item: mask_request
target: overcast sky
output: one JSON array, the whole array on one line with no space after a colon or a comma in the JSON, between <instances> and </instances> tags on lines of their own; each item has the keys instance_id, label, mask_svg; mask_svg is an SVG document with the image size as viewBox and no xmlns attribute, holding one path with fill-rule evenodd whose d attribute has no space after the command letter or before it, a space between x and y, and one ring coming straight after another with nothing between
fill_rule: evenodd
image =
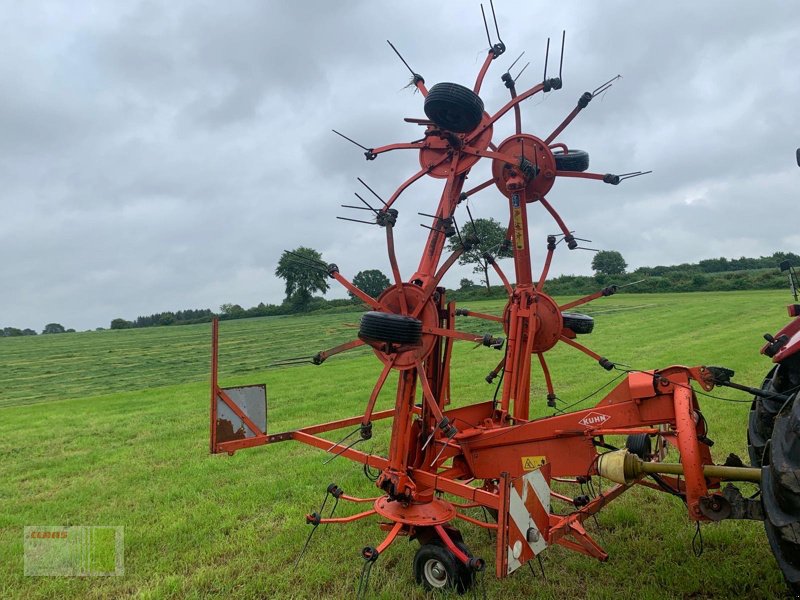
<instances>
[{"instance_id":1,"label":"overcast sky","mask_svg":"<svg viewBox=\"0 0 800 600\"><path fill-rule=\"evenodd\" d=\"M0 2L0 282L0 326L41 328L52 320L80 330L108 325L111 319L171 310L281 302L284 282L273 275L281 251L303 245L314 247L350 277L364 268L389 269L380 228L335 220L359 188L358 175L385 197L419 168L415 152L398 152L367 163L360 150L329 132L334 127L370 147L420 138L420 127L402 122L404 117L423 117L422 97L407 87L409 74L384 41L390 39L429 86L444 80L471 85L488 48L478 1L318 2L43 2ZM567 30L563 89L523 102L523 129L544 138L573 107L579 95L620 73L623 78L579 116L560 139L591 154L591 171L619 173L653 168L654 174L613 186L582 180L559 180L548 197L578 236L593 239L593 247L619 250L631 267L800 250L797 208L800 80L800 6L795 2L561 2L496 0L500 32L509 50L491 67L481 95L490 113L508 99L499 77L521 51L531 63L516 85L523 90L541 81L545 40ZM441 180L428 180L408 190L395 205L401 212L396 234L401 271L406 278L415 271L426 234L417 211L432 212L441 190ZM474 216L507 219L503 198L492 188L472 197ZM590 273L591 252L560 250L551 273ZM557 228L539 205L529 212L533 247ZM497 143L510 133L511 117L494 129ZM470 271L466 266L445 280L453 287ZM481 182L486 167L478 165L469 182ZM344 295L335 282L328 298Z\"/></svg>"}]
</instances>

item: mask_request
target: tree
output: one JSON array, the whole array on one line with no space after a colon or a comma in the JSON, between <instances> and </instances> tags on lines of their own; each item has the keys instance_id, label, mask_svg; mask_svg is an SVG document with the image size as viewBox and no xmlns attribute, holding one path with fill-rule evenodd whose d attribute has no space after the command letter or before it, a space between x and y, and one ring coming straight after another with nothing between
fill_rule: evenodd
<instances>
[{"instance_id":1,"label":"tree","mask_svg":"<svg viewBox=\"0 0 800 600\"><path fill-rule=\"evenodd\" d=\"M467 290L471 289L475 285L473 281L467 278L462 278L460 281L459 285L459 289L462 290Z\"/></svg>"},{"instance_id":2,"label":"tree","mask_svg":"<svg viewBox=\"0 0 800 600\"><path fill-rule=\"evenodd\" d=\"M122 318L117 318L112 320L110 324L110 329L114 330L115 329L128 329L133 327L133 323L129 321Z\"/></svg>"},{"instance_id":3,"label":"tree","mask_svg":"<svg viewBox=\"0 0 800 600\"><path fill-rule=\"evenodd\" d=\"M592 261L591 266L596 275L619 275L624 274L628 265L618 251L601 251L596 253Z\"/></svg>"},{"instance_id":4,"label":"tree","mask_svg":"<svg viewBox=\"0 0 800 600\"><path fill-rule=\"evenodd\" d=\"M373 269L358 272L353 279L353 284L366 293L376 299L390 284L390 280L379 270ZM348 292L351 298L357 298L352 292Z\"/></svg>"},{"instance_id":5,"label":"tree","mask_svg":"<svg viewBox=\"0 0 800 600\"><path fill-rule=\"evenodd\" d=\"M451 237L448 242L449 250L454 251L462 247L462 240L468 249L461 254L458 261L460 265L474 264L473 273L482 274L488 293L490 289L489 275L489 262L483 257L484 253L488 252L496 258L511 257L512 253L509 245L505 244L507 237L507 229L497 221L491 218L485 219L479 218L466 224L461 232L461 239L457 236Z\"/></svg>"},{"instance_id":6,"label":"tree","mask_svg":"<svg viewBox=\"0 0 800 600\"><path fill-rule=\"evenodd\" d=\"M44 334L56 334L65 333L66 331L63 325L56 323L50 323L45 326L42 332Z\"/></svg>"},{"instance_id":7,"label":"tree","mask_svg":"<svg viewBox=\"0 0 800 600\"><path fill-rule=\"evenodd\" d=\"M305 310L308 306L314 291L325 292L329 289L326 270L320 253L313 249L305 247L299 247L291 251L283 251L274 274L286 281L286 302L293 304L299 310Z\"/></svg>"}]
</instances>

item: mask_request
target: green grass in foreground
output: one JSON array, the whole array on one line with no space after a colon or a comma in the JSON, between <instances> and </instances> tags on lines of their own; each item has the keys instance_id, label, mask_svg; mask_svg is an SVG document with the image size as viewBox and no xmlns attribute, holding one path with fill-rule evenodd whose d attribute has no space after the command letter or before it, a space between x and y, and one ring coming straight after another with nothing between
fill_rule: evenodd
<instances>
[{"instance_id":1,"label":"green grass in foreground","mask_svg":"<svg viewBox=\"0 0 800 600\"><path fill-rule=\"evenodd\" d=\"M360 548L378 543L382 534L372 520L318 531L299 569L291 566L308 533L303 514L317 509L328 483L334 480L351 494L369 496L377 492L355 464L339 459L323 467L323 453L291 442L243 451L232 457L208 455L208 325L0 340L0 565L0 598L200 598L225 595L238 598L353 598L361 567ZM634 489L606 508L589 528L611 556L605 565L555 546L544 554L547 581L524 570L501 582L486 574L486 593L489 598L617 598L636 594L643 598L780 597L784 587L760 523L734 521L702 527L706 551L699 560L690 553L693 530L679 501L649 490ZM673 364L720 364L737 370L737 381L758 385L769 365L758 353L761 333L774 331L785 322L784 292L619 295L595 302L586 311L596 317L596 331L582 341L613 360L643 369ZM221 384L268 383L270 428L273 432L361 412L381 366L365 350L332 359L320 367L264 368L276 358L308 354L355 336L356 313L222 322ZM125 576L99 578L24 577L22 527L24 525L121 525L125 527ZM614 377L571 348L559 347L548 355L559 395L566 403L580 399ZM410 566L417 544L400 540L376 563L370 584L370 598L424 598L413 581ZM498 352L459 342L453 361L453 394L458 404L490 398L492 390L482 379L498 360ZM731 451L746 457L745 434L748 405L701 398L719 462ZM483 530L459 524L471 549L493 564L494 548ZM389 439L385 422L364 449L384 453ZM544 415L542 381L535 379L533 389L537 415ZM462 318L460 329L494 331L482 322ZM500 311L502 302L465 303L474 310ZM379 409L392 406L391 381L379 400ZM356 512L353 506L339 506L340 515ZM746 398L723 389L719 396Z\"/></svg>"}]
</instances>

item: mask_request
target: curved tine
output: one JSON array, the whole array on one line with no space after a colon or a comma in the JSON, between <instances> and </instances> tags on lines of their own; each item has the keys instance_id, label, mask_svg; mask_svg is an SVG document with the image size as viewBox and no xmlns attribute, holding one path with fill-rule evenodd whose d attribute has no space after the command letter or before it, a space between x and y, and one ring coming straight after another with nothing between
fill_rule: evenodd
<instances>
[{"instance_id":1,"label":"curved tine","mask_svg":"<svg viewBox=\"0 0 800 600\"><path fill-rule=\"evenodd\" d=\"M512 108L517 104L543 90L544 88L544 83L539 83L521 94L510 100L507 104L502 107L480 127L472 133L466 141L466 144L470 144L482 134L486 129L492 125Z\"/></svg>"},{"instance_id":2,"label":"curved tine","mask_svg":"<svg viewBox=\"0 0 800 600\"><path fill-rule=\"evenodd\" d=\"M495 259L491 264L496 273L501 280L506 290L509 295L509 297L513 295L513 288L509 282L509 281L500 267L497 263L497 259Z\"/></svg>"},{"instance_id":3,"label":"curved tine","mask_svg":"<svg viewBox=\"0 0 800 600\"><path fill-rule=\"evenodd\" d=\"M437 404L424 369L424 365L418 360L416 360L416 371L423 389L423 398L428 405L436 420L437 425L442 421L443 417L441 410Z\"/></svg>"},{"instance_id":4,"label":"curved tine","mask_svg":"<svg viewBox=\"0 0 800 600\"><path fill-rule=\"evenodd\" d=\"M402 279L400 274L395 252L393 236L393 229L392 225L387 223L385 227L387 239L387 250L393 275L399 294L400 307L402 314L408 314L408 306Z\"/></svg>"},{"instance_id":5,"label":"curved tine","mask_svg":"<svg viewBox=\"0 0 800 600\"><path fill-rule=\"evenodd\" d=\"M464 249L460 249L453 252L441 266L435 275L426 286L424 293L425 301L432 294L436 287L443 277L461 255ZM414 310L411 316L417 319L422 310L426 307L426 302L420 302Z\"/></svg>"},{"instance_id":6,"label":"curved tine","mask_svg":"<svg viewBox=\"0 0 800 600\"><path fill-rule=\"evenodd\" d=\"M554 219L558 225L565 237L569 237L571 235L569 230L563 220L554 208L550 204L544 196L539 199L540 204L547 210Z\"/></svg>"},{"instance_id":7,"label":"curved tine","mask_svg":"<svg viewBox=\"0 0 800 600\"><path fill-rule=\"evenodd\" d=\"M602 357L586 347L579 343L561 334L560 340L577 349L599 362L604 358Z\"/></svg>"},{"instance_id":8,"label":"curved tine","mask_svg":"<svg viewBox=\"0 0 800 600\"><path fill-rule=\"evenodd\" d=\"M474 187L466 192L462 195L467 198L480 191L490 186L496 182L495 178L490 178L484 182Z\"/></svg>"},{"instance_id":9,"label":"curved tine","mask_svg":"<svg viewBox=\"0 0 800 600\"><path fill-rule=\"evenodd\" d=\"M544 376L547 389L549 395L554 395L554 390L550 373L546 362L543 353L537 353L542 371Z\"/></svg>"},{"instance_id":10,"label":"curved tine","mask_svg":"<svg viewBox=\"0 0 800 600\"><path fill-rule=\"evenodd\" d=\"M544 265L538 281L536 287L536 292L542 292L549 271L555 248L553 245L553 248L548 248L548 252L547 252Z\"/></svg>"},{"instance_id":11,"label":"curved tine","mask_svg":"<svg viewBox=\"0 0 800 600\"><path fill-rule=\"evenodd\" d=\"M365 425L370 422L371 418L377 399L388 376L391 371L396 359L396 356L391 358L389 362L385 364L383 369L370 396L366 410L362 421L362 425Z\"/></svg>"},{"instance_id":12,"label":"curved tine","mask_svg":"<svg viewBox=\"0 0 800 600\"><path fill-rule=\"evenodd\" d=\"M423 168L403 182L384 205L384 211L389 209L402 192L412 184L423 176L449 159L451 158L448 154L441 158L441 159L425 168Z\"/></svg>"}]
</instances>

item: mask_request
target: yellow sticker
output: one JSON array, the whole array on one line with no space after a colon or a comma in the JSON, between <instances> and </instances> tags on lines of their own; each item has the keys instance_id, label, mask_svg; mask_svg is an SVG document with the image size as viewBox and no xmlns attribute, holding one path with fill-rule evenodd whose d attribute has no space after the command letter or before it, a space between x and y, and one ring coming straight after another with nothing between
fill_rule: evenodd
<instances>
[{"instance_id":1,"label":"yellow sticker","mask_svg":"<svg viewBox=\"0 0 800 600\"><path fill-rule=\"evenodd\" d=\"M513 209L514 238L516 248L520 250L525 248L524 240L523 225L522 212L520 208Z\"/></svg>"},{"instance_id":2,"label":"yellow sticker","mask_svg":"<svg viewBox=\"0 0 800 600\"><path fill-rule=\"evenodd\" d=\"M539 468L546 463L546 456L521 456L522 466L523 470L528 471L534 470Z\"/></svg>"}]
</instances>

